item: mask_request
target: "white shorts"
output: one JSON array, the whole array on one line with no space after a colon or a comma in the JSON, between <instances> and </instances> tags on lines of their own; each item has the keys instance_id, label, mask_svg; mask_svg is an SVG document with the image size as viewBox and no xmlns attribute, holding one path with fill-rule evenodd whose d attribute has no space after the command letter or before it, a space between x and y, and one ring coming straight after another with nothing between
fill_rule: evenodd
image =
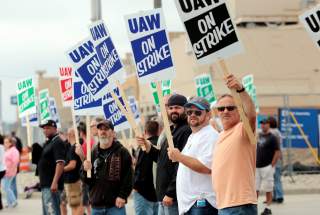
<instances>
[{"instance_id":1,"label":"white shorts","mask_svg":"<svg viewBox=\"0 0 320 215\"><path fill-rule=\"evenodd\" d=\"M256 168L256 190L259 191L271 192L273 191L274 183L274 176L275 168L273 168L271 164L267 166L262 168Z\"/></svg>"}]
</instances>

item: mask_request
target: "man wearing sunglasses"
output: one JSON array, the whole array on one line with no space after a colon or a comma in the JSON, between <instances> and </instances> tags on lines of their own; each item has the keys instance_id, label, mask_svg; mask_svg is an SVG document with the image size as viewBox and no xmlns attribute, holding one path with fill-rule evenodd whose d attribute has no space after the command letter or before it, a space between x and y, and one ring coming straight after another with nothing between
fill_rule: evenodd
<instances>
[{"instance_id":1,"label":"man wearing sunglasses","mask_svg":"<svg viewBox=\"0 0 320 215\"><path fill-rule=\"evenodd\" d=\"M229 94L225 94L219 98L216 107L224 129L219 135L213 155L212 170L212 183L217 199L217 206L219 210L219 215L257 215L257 199L255 187L256 152L256 145L251 144L247 135L243 124L240 119L240 115L237 108L233 97ZM244 111L250 123L251 129L255 132L256 116L255 107L250 97L246 92L241 83L231 74L225 78L227 87L232 90L236 90L243 104Z\"/></svg>"},{"instance_id":2,"label":"man wearing sunglasses","mask_svg":"<svg viewBox=\"0 0 320 215\"><path fill-rule=\"evenodd\" d=\"M208 215L213 215L218 214L218 210L216 208L215 195L212 189L211 180L211 165L213 148L218 137L218 133L209 123L211 116L209 103L206 99L199 97L194 97L185 105L188 123L192 131L184 148L181 152L176 148L168 149L168 155L171 160L180 163L178 168L176 185L177 187L177 195L179 210L179 214L184 214L193 215L197 214Z\"/></svg>"}]
</instances>

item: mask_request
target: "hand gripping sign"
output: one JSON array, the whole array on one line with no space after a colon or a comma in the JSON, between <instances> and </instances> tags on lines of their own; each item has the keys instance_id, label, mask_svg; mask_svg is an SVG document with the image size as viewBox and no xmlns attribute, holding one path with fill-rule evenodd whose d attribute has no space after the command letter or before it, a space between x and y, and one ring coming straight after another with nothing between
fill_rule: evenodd
<instances>
[{"instance_id":1,"label":"hand gripping sign","mask_svg":"<svg viewBox=\"0 0 320 215\"><path fill-rule=\"evenodd\" d=\"M98 58L102 68L108 76L108 80L112 83L116 81L124 82L124 71L122 63L118 54L111 39L110 34L106 26L102 20L99 20L90 25L89 28L91 38L90 38L93 43Z\"/></svg>"},{"instance_id":2,"label":"hand gripping sign","mask_svg":"<svg viewBox=\"0 0 320 215\"><path fill-rule=\"evenodd\" d=\"M299 17L300 21L304 26L315 44L317 48L320 48L320 4L315 7L307 11L301 15Z\"/></svg>"},{"instance_id":3,"label":"hand gripping sign","mask_svg":"<svg viewBox=\"0 0 320 215\"><path fill-rule=\"evenodd\" d=\"M93 95L94 99L98 100L104 96L108 91L106 87L109 83L107 78L109 73L102 69L97 55L95 52L94 43L89 39L84 39L68 51L67 50L67 55L75 70L87 88L89 92Z\"/></svg>"},{"instance_id":4,"label":"hand gripping sign","mask_svg":"<svg viewBox=\"0 0 320 215\"><path fill-rule=\"evenodd\" d=\"M239 40L233 23L226 6L225 0L174 0L179 13L187 32L196 58L200 64L208 64L219 59L224 59L243 51L243 48Z\"/></svg>"},{"instance_id":5,"label":"hand gripping sign","mask_svg":"<svg viewBox=\"0 0 320 215\"><path fill-rule=\"evenodd\" d=\"M172 56L167 33L165 29L165 24L162 11L161 9L156 9L154 10L146 11L126 16L125 20L127 24L127 29L129 38L133 52L138 78L140 83L148 83L157 80L166 80L174 78L174 73Z\"/></svg>"},{"instance_id":6,"label":"hand gripping sign","mask_svg":"<svg viewBox=\"0 0 320 215\"><path fill-rule=\"evenodd\" d=\"M60 85L61 95L63 106L68 107L70 107L72 104L72 67L60 67L59 70L59 81Z\"/></svg>"}]
</instances>

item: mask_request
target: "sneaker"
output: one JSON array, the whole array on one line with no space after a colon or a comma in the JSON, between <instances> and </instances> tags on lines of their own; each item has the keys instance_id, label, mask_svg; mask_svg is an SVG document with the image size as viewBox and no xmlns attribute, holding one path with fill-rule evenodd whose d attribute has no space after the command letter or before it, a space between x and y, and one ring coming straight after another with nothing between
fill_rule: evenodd
<instances>
[{"instance_id":1,"label":"sneaker","mask_svg":"<svg viewBox=\"0 0 320 215\"><path fill-rule=\"evenodd\" d=\"M262 215L272 215L272 213L270 209L266 208L265 209L261 214Z\"/></svg>"},{"instance_id":2,"label":"sneaker","mask_svg":"<svg viewBox=\"0 0 320 215\"><path fill-rule=\"evenodd\" d=\"M19 204L16 202L14 203L13 203L11 207L14 208Z\"/></svg>"}]
</instances>

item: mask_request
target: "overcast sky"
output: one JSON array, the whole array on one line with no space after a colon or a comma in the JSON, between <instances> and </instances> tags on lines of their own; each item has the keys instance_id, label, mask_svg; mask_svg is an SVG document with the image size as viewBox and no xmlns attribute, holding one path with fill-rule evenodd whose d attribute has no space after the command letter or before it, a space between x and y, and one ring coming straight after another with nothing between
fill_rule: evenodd
<instances>
[{"instance_id":1,"label":"overcast sky","mask_svg":"<svg viewBox=\"0 0 320 215\"><path fill-rule=\"evenodd\" d=\"M56 0L52 1L36 0L0 0L0 79L2 83L1 107L3 120L8 122L12 122L16 120L16 112L9 99L11 95L15 95L15 85L16 81L27 76L33 76L36 70L46 70L50 76L56 75L59 67L69 65L65 55L65 51L84 38L89 36L87 27L90 23L90 0ZM116 47L122 56L125 52L129 52L130 48L123 16L143 10L153 9L153 0L102 0L102 18L106 23ZM183 28L174 4L172 0L163 0L163 8L166 20L166 24L169 31L182 31Z\"/></svg>"}]
</instances>

